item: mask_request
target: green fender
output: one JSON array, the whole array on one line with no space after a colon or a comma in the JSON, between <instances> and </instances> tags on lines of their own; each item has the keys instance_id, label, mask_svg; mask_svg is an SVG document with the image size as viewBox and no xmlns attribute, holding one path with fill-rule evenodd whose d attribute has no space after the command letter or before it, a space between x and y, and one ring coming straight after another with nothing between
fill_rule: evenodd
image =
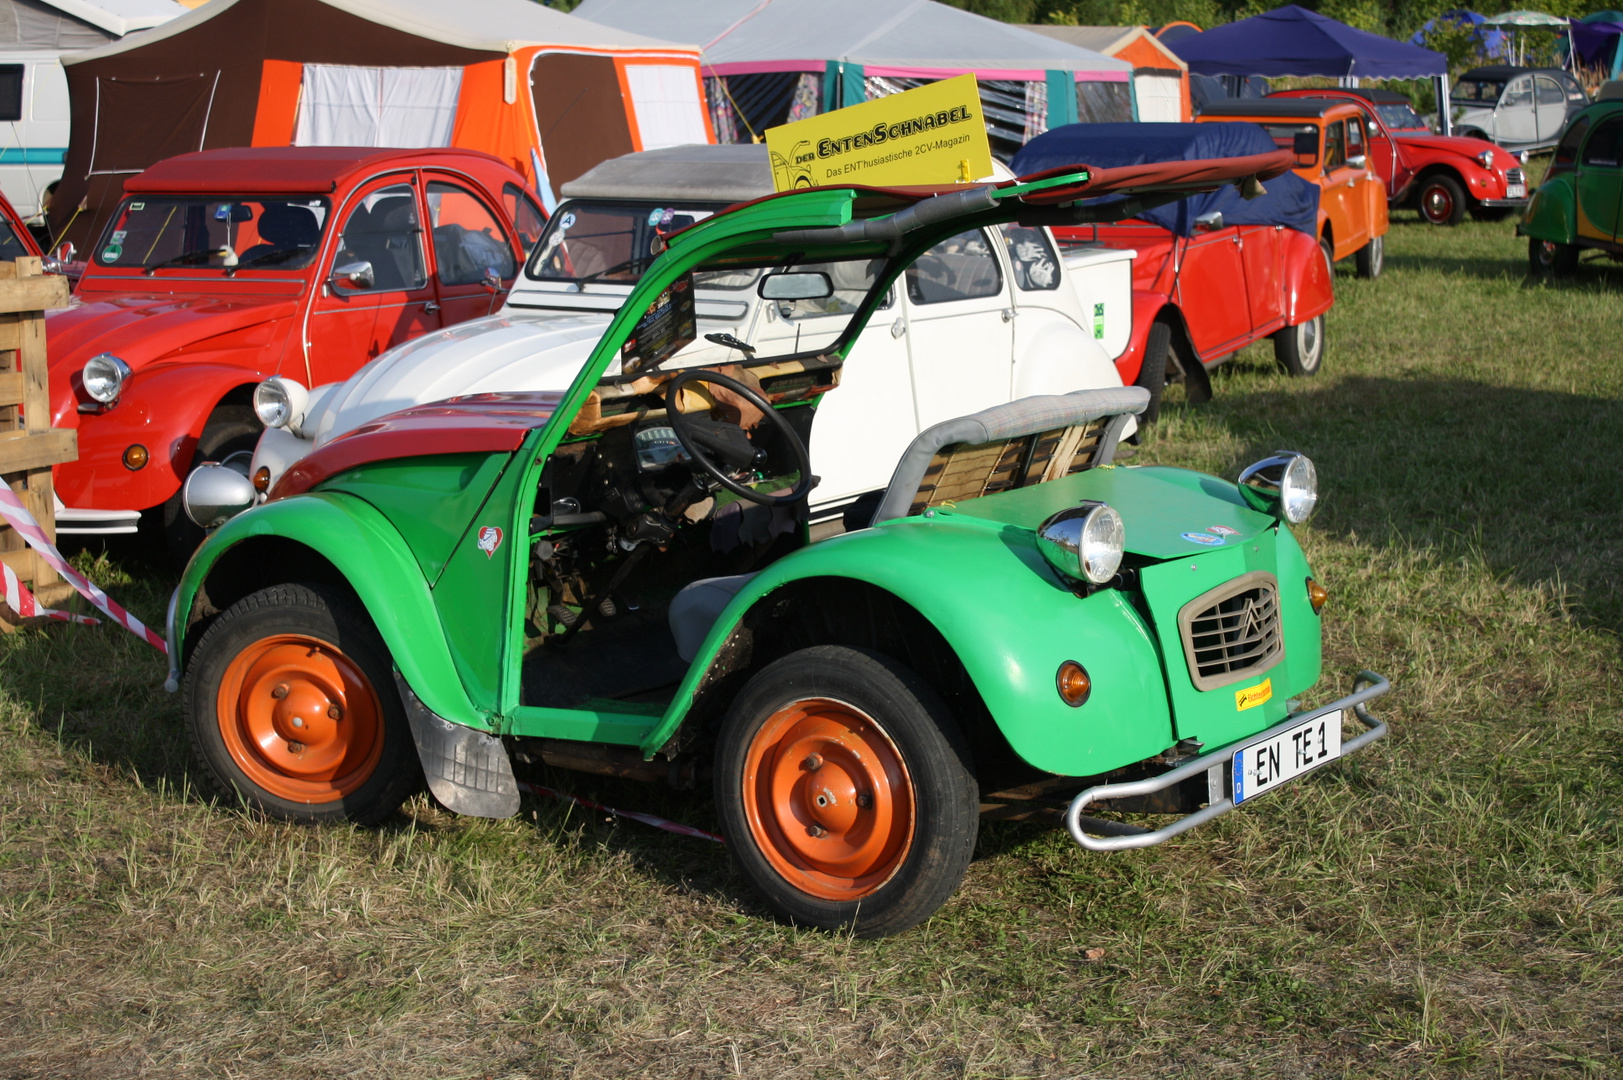
<instances>
[{"instance_id":1,"label":"green fender","mask_svg":"<svg viewBox=\"0 0 1623 1080\"><path fill-rule=\"evenodd\" d=\"M1528 237L1554 243L1570 244L1576 240L1576 201L1570 175L1563 175L1545 182L1534 192L1519 232Z\"/></svg>"},{"instance_id":2,"label":"green fender","mask_svg":"<svg viewBox=\"0 0 1623 1080\"><path fill-rule=\"evenodd\" d=\"M644 739L641 749L650 756L675 733L718 652L745 613L779 587L798 580L835 577L860 580L885 590L910 605L934 625L957 654L1012 749L1035 768L1061 775L1094 775L1153 756L1175 742L1160 654L1154 634L1120 591L1101 590L1083 600L1063 585L1036 549L1031 531L937 509L931 516L904 519L820 542L768 567L743 589L717 619L664 718ZM1055 678L1061 662L1080 661L1093 677L1092 695L1079 709L1068 706L1058 695Z\"/></svg>"},{"instance_id":3,"label":"green fender","mask_svg":"<svg viewBox=\"0 0 1623 1080\"><path fill-rule=\"evenodd\" d=\"M226 552L249 539L262 536L304 545L328 560L342 574L374 621L405 681L431 711L451 721L489 731L491 721L469 702L453 663L429 586L410 547L383 514L361 499L340 493L317 492L271 502L241 514L221 526L195 554L176 591L170 649L178 664L184 653L183 634L198 592Z\"/></svg>"}]
</instances>

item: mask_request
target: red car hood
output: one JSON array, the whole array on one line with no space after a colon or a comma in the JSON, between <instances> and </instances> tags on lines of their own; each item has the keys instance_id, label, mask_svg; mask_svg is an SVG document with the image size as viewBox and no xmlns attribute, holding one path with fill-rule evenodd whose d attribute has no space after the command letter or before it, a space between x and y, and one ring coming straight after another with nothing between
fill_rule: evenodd
<instances>
[{"instance_id":1,"label":"red car hood","mask_svg":"<svg viewBox=\"0 0 1623 1080\"><path fill-rule=\"evenodd\" d=\"M223 296L202 294L123 294L104 299L92 299L48 314L46 320L52 378L61 386L97 353L111 352L136 370L156 359L197 342L273 320L292 318L298 311L298 297Z\"/></svg>"},{"instance_id":2,"label":"red car hood","mask_svg":"<svg viewBox=\"0 0 1623 1080\"><path fill-rule=\"evenodd\" d=\"M1445 136L1417 131L1396 133L1399 138L1456 153L1473 159L1485 149L1496 149L1495 145L1488 141L1472 137L1456 136Z\"/></svg>"}]
</instances>

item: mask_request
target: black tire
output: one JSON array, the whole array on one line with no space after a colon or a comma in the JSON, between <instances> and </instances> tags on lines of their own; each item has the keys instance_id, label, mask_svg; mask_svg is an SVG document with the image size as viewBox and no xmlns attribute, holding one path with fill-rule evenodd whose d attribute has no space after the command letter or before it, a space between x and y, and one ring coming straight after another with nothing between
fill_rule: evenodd
<instances>
[{"instance_id":1,"label":"black tire","mask_svg":"<svg viewBox=\"0 0 1623 1080\"><path fill-rule=\"evenodd\" d=\"M1285 372L1294 377L1306 377L1315 375L1321 370L1325 344L1325 316L1321 314L1294 326L1288 326L1274 333L1272 337L1276 361Z\"/></svg>"},{"instance_id":2,"label":"black tire","mask_svg":"<svg viewBox=\"0 0 1623 1080\"><path fill-rule=\"evenodd\" d=\"M883 655L848 647L818 646L784 656L755 675L736 699L723 724L716 753L715 794L729 848L741 870L781 919L872 939L901 932L928 918L956 891L971 861L978 831L978 789L964 740L948 708L917 674ZM816 788L807 779L814 771L822 778Z\"/></svg>"},{"instance_id":3,"label":"black tire","mask_svg":"<svg viewBox=\"0 0 1623 1080\"><path fill-rule=\"evenodd\" d=\"M1161 402L1168 381L1167 372L1168 357L1171 345L1171 327L1164 321L1158 320L1152 324L1146 339L1141 366L1134 385L1146 389L1150 395L1149 403L1139 418L1140 426L1152 424L1158 419Z\"/></svg>"},{"instance_id":4,"label":"black tire","mask_svg":"<svg viewBox=\"0 0 1623 1080\"><path fill-rule=\"evenodd\" d=\"M1372 280L1379 277L1384 265L1384 236L1375 236L1362 248L1355 253L1356 272L1358 277Z\"/></svg>"},{"instance_id":5,"label":"black tire","mask_svg":"<svg viewBox=\"0 0 1623 1080\"><path fill-rule=\"evenodd\" d=\"M307 823L338 822L373 825L388 817L421 786L422 774L412 735L393 677L390 653L364 610L353 599L320 585L284 584L263 589L237 602L212 622L193 650L184 682L183 708L197 777L205 791L279 819ZM318 771L341 743L342 750L330 777L322 780Z\"/></svg>"},{"instance_id":6,"label":"black tire","mask_svg":"<svg viewBox=\"0 0 1623 1080\"><path fill-rule=\"evenodd\" d=\"M1329 238L1321 235L1319 243L1325 262L1328 273L1333 283L1335 273L1335 260L1333 243Z\"/></svg>"},{"instance_id":7,"label":"black tire","mask_svg":"<svg viewBox=\"0 0 1623 1080\"><path fill-rule=\"evenodd\" d=\"M1579 249L1574 245L1545 241L1535 238L1529 238L1529 274L1537 278L1557 278L1569 276L1575 272L1578 263Z\"/></svg>"},{"instance_id":8,"label":"black tire","mask_svg":"<svg viewBox=\"0 0 1623 1080\"><path fill-rule=\"evenodd\" d=\"M250 405L223 405L217 407L206 423L186 474L207 461L221 461L235 453L253 451L263 429ZM181 490L177 490L161 507L162 540L166 555L177 569L183 569L204 537L204 531L187 516L182 505Z\"/></svg>"},{"instance_id":9,"label":"black tire","mask_svg":"<svg viewBox=\"0 0 1623 1080\"><path fill-rule=\"evenodd\" d=\"M1454 226L1462 221L1470 205L1469 201L1462 187L1453 177L1443 174L1435 174L1424 179L1416 195L1416 207L1423 221L1439 226Z\"/></svg>"}]
</instances>

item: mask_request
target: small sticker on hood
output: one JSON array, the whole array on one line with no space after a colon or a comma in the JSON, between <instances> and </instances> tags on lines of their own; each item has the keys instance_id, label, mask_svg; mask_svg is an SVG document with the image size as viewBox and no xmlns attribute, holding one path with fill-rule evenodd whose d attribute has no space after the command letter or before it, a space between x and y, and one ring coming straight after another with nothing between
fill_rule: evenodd
<instances>
[{"instance_id":1,"label":"small sticker on hood","mask_svg":"<svg viewBox=\"0 0 1623 1080\"><path fill-rule=\"evenodd\" d=\"M1239 536L1239 530L1227 526L1219 525L1207 526L1207 532L1225 537L1234 536Z\"/></svg>"},{"instance_id":2,"label":"small sticker on hood","mask_svg":"<svg viewBox=\"0 0 1623 1080\"><path fill-rule=\"evenodd\" d=\"M1205 546L1219 546L1225 543L1224 538L1198 532L1185 532L1181 534L1182 538L1188 541Z\"/></svg>"}]
</instances>

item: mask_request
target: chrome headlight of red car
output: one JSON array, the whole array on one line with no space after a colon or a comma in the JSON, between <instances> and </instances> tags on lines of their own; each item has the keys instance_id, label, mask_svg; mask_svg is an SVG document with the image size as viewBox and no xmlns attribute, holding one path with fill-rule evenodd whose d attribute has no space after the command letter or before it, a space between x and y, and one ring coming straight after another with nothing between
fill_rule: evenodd
<instances>
[{"instance_id":1,"label":"chrome headlight of red car","mask_svg":"<svg viewBox=\"0 0 1623 1080\"><path fill-rule=\"evenodd\" d=\"M1493 166L1493 153L1491 149L1485 150L1476 155L1476 159L1483 168L1492 170Z\"/></svg>"},{"instance_id":2,"label":"chrome headlight of red car","mask_svg":"<svg viewBox=\"0 0 1623 1080\"><path fill-rule=\"evenodd\" d=\"M122 359L110 353L102 353L90 359L82 369L81 378L86 393L97 402L108 404L117 400L124 384L131 375L131 369Z\"/></svg>"}]
</instances>

